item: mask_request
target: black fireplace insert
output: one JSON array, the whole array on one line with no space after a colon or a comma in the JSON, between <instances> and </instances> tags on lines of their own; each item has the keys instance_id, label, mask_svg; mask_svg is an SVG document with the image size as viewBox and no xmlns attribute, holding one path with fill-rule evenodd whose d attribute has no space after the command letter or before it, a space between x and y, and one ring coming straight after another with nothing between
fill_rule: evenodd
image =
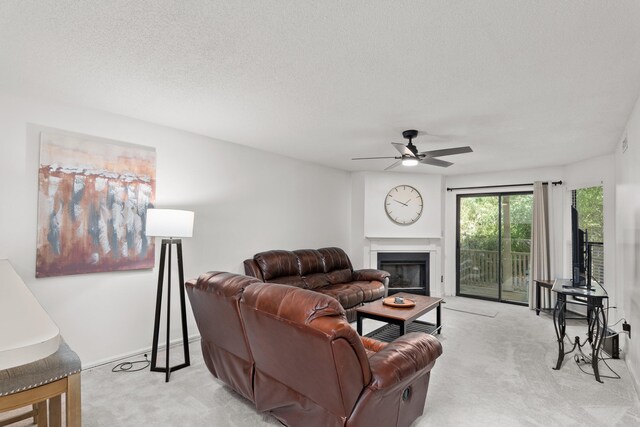
<instances>
[{"instance_id":1,"label":"black fireplace insert","mask_svg":"<svg viewBox=\"0 0 640 427\"><path fill-rule=\"evenodd\" d=\"M389 286L389 295L399 292L404 292L425 295L429 296L429 253L419 252L379 252L377 269L386 271L390 273Z\"/></svg>"}]
</instances>

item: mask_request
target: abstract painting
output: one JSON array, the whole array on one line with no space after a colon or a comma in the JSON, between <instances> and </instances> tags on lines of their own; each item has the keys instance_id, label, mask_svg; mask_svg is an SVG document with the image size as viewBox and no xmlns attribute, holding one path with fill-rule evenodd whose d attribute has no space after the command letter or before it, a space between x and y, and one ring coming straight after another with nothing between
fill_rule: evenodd
<instances>
[{"instance_id":1,"label":"abstract painting","mask_svg":"<svg viewBox=\"0 0 640 427\"><path fill-rule=\"evenodd\" d=\"M40 147L36 277L45 277L110 271L154 268L154 239L145 235L146 211L152 207L155 199L155 171L156 149L74 134L51 132L40 132Z\"/></svg>"}]
</instances>

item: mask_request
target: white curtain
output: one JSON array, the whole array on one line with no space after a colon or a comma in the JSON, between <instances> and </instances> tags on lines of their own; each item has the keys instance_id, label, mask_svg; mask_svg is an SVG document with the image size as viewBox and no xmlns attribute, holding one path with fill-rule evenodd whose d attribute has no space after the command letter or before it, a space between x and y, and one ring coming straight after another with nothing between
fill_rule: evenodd
<instances>
[{"instance_id":1,"label":"white curtain","mask_svg":"<svg viewBox=\"0 0 640 427\"><path fill-rule=\"evenodd\" d=\"M539 181L534 182L533 201L532 229L531 248L531 261L529 291L529 308L535 309L536 305L535 280L548 280L552 279L551 274L550 255L551 249L550 240L549 189L552 184L544 185ZM542 292L541 307L549 307L552 301L546 301L546 292Z\"/></svg>"}]
</instances>

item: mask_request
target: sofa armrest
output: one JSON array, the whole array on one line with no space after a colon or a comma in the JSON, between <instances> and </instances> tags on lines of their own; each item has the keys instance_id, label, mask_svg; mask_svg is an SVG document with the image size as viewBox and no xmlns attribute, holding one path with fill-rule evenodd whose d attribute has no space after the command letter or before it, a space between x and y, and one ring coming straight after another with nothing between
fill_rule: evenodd
<instances>
[{"instance_id":1,"label":"sofa armrest","mask_svg":"<svg viewBox=\"0 0 640 427\"><path fill-rule=\"evenodd\" d=\"M356 281L378 281L383 282L391 275L387 272L382 270L372 269L363 269L359 270L353 270L353 279Z\"/></svg>"},{"instance_id":2,"label":"sofa armrest","mask_svg":"<svg viewBox=\"0 0 640 427\"><path fill-rule=\"evenodd\" d=\"M352 276L354 281L377 281L382 282L385 288L384 297L388 296L388 290L390 273L383 270L371 269L362 269L360 270L354 270Z\"/></svg>"},{"instance_id":3,"label":"sofa armrest","mask_svg":"<svg viewBox=\"0 0 640 427\"><path fill-rule=\"evenodd\" d=\"M369 359L372 378L369 388L376 389L389 388L406 381L431 369L435 361L442 353L441 343L432 335L416 332L401 336L373 355Z\"/></svg>"},{"instance_id":4,"label":"sofa armrest","mask_svg":"<svg viewBox=\"0 0 640 427\"><path fill-rule=\"evenodd\" d=\"M261 270L257 262L253 259L248 259L243 262L245 273L248 276L254 277L258 279L263 282L265 281Z\"/></svg>"},{"instance_id":5,"label":"sofa armrest","mask_svg":"<svg viewBox=\"0 0 640 427\"><path fill-rule=\"evenodd\" d=\"M378 352L383 349L388 345L388 343L364 336L360 337L362 343L366 350L373 352Z\"/></svg>"}]
</instances>

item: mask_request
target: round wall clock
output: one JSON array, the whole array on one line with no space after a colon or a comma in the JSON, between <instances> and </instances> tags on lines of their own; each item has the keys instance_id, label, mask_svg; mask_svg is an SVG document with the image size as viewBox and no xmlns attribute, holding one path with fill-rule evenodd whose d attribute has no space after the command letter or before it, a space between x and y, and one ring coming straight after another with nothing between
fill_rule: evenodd
<instances>
[{"instance_id":1,"label":"round wall clock","mask_svg":"<svg viewBox=\"0 0 640 427\"><path fill-rule=\"evenodd\" d=\"M400 225L409 225L415 223L421 216L423 209L423 200L421 194L414 187L407 185L398 185L389 191L385 199L385 211L388 217L394 222Z\"/></svg>"}]
</instances>

